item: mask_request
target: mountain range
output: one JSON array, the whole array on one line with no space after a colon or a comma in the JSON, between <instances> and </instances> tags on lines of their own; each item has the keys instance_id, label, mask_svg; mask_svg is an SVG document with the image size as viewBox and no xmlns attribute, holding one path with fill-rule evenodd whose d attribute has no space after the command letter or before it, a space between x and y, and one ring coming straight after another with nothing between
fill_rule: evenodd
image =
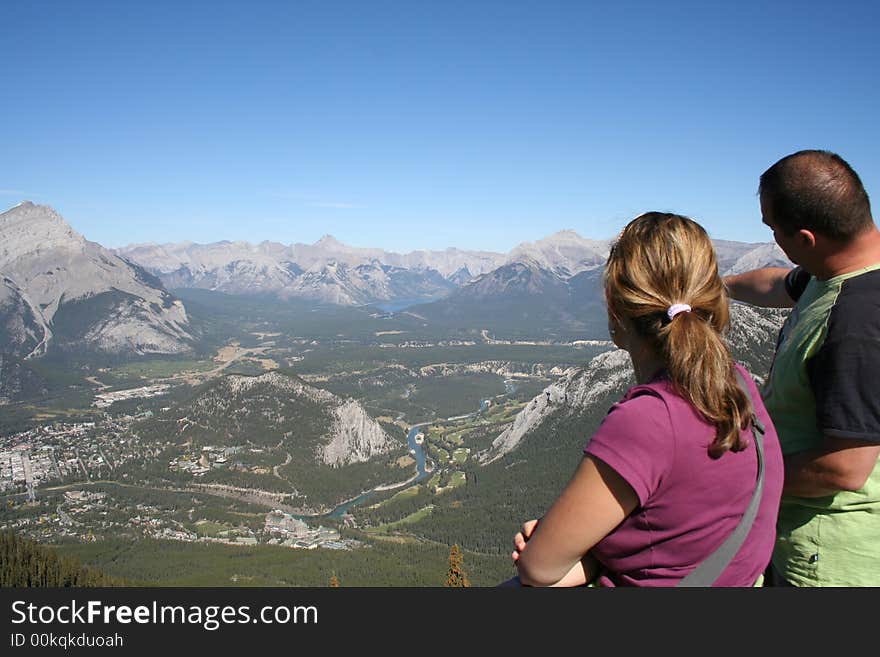
<instances>
[{"instance_id":1,"label":"mountain range","mask_svg":"<svg viewBox=\"0 0 880 657\"><path fill-rule=\"evenodd\" d=\"M271 293L283 298L302 298L326 303L358 305L406 299L434 301L447 297L467 304L468 300L500 296L569 295L568 288L577 288L605 263L612 240L593 240L582 237L573 230L562 230L538 241L522 243L507 253L447 249L443 251L416 251L405 254L347 246L328 235L311 245L297 244L287 246L277 243L218 242L204 245L187 242L172 244L139 244L116 249L116 253L147 269L169 288L192 287L231 293ZM758 266L790 264L776 243L747 243L718 240L716 244L721 272L741 271Z\"/></svg>"},{"instance_id":2,"label":"mountain range","mask_svg":"<svg viewBox=\"0 0 880 657\"><path fill-rule=\"evenodd\" d=\"M26 201L0 215L0 353L26 359L42 356L53 348L63 351L84 350L124 356L186 353L198 339L183 303L168 290L198 288L239 295L256 294L346 306L406 301L417 306L412 312L424 320L459 325L465 322L481 324L492 331L512 327L524 332L548 332L559 326L570 334L605 333L600 274L612 240L589 240L565 229L533 243L522 243L508 253L463 250L415 251L405 254L348 246L327 235L313 245L241 242L142 244L110 250L79 235L51 208ZM776 244L720 241L715 242L722 274L760 266L790 264Z\"/></svg>"}]
</instances>

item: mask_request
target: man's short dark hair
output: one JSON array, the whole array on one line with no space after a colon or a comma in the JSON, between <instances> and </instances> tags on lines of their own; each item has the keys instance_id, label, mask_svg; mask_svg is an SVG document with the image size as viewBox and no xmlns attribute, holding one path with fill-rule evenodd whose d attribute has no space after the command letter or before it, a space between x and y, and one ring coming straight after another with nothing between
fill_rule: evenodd
<instances>
[{"instance_id":1,"label":"man's short dark hair","mask_svg":"<svg viewBox=\"0 0 880 657\"><path fill-rule=\"evenodd\" d=\"M786 234L791 235L802 228L841 242L849 241L873 223L868 195L858 175L848 163L837 154L822 150L803 150L782 158L760 176L759 194L763 203L770 206L773 221Z\"/></svg>"}]
</instances>

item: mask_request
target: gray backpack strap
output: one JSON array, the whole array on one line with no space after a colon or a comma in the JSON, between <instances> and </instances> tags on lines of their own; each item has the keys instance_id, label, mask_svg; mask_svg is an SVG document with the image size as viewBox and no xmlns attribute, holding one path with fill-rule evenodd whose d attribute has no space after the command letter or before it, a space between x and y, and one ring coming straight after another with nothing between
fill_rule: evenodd
<instances>
[{"instance_id":1,"label":"gray backpack strap","mask_svg":"<svg viewBox=\"0 0 880 657\"><path fill-rule=\"evenodd\" d=\"M687 587L703 587L712 586L739 550L749 533L759 508L762 497L764 478L763 437L765 430L754 412L751 419L751 426L757 453L758 464L757 483L748 506L738 525L729 537L694 570L679 582L676 586ZM753 410L755 407L754 401L747 384L739 370L735 367L735 371L740 386L746 393L752 402Z\"/></svg>"}]
</instances>

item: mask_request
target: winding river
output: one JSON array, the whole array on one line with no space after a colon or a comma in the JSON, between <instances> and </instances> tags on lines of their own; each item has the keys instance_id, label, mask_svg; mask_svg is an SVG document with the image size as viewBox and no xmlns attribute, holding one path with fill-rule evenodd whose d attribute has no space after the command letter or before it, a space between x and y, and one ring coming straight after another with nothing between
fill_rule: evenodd
<instances>
[{"instance_id":1,"label":"winding river","mask_svg":"<svg viewBox=\"0 0 880 657\"><path fill-rule=\"evenodd\" d=\"M415 439L422 427L428 426L431 422L412 425L408 433L408 441L410 452L416 460L417 470L416 476L404 482L388 486L375 488L341 504L328 513L318 516L299 516L303 519L338 518L347 513L350 508L363 502L378 492L401 488L418 482L425 478L430 471L426 470L426 460L423 444L418 444Z\"/></svg>"},{"instance_id":2,"label":"winding river","mask_svg":"<svg viewBox=\"0 0 880 657\"><path fill-rule=\"evenodd\" d=\"M339 505L330 512L319 515L302 515L297 517L304 520L318 520L324 518L338 518L347 513L350 508L362 503L378 492L393 490L414 484L420 481L434 470L427 470L427 466L424 445L416 442L416 438L423 428L441 420L436 420L417 424L411 426L407 436L410 452L416 460L417 474L412 478L404 482L388 486L377 487ZM478 411L465 415L446 419L462 419L475 416L489 408L489 400L482 400ZM512 392L511 388L507 388L508 393Z\"/></svg>"}]
</instances>

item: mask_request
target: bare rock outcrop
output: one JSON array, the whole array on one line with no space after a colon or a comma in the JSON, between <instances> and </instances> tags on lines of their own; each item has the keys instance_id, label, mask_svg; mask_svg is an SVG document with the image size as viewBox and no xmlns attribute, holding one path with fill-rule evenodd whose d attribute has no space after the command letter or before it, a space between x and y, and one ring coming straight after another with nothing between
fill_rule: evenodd
<instances>
[{"instance_id":1,"label":"bare rock outcrop","mask_svg":"<svg viewBox=\"0 0 880 657\"><path fill-rule=\"evenodd\" d=\"M330 440L320 452L320 457L325 464L333 466L347 465L358 462L365 462L376 456L389 452L397 446L379 424L368 415L360 404L353 400L349 399L336 406L334 410L335 420L328 434Z\"/></svg>"},{"instance_id":2,"label":"bare rock outcrop","mask_svg":"<svg viewBox=\"0 0 880 657\"><path fill-rule=\"evenodd\" d=\"M164 290L157 279L96 243L87 241L75 231L50 207L24 202L0 215L0 269L4 291L0 296L0 316L15 334L12 347L18 350L29 348L22 356L31 357L42 356L62 332L71 348L89 348L112 353L178 353L190 351L193 337L184 305ZM61 330L67 317L59 311L84 303L91 303L102 310L96 317L93 309L79 314L68 331Z\"/></svg>"}]
</instances>

